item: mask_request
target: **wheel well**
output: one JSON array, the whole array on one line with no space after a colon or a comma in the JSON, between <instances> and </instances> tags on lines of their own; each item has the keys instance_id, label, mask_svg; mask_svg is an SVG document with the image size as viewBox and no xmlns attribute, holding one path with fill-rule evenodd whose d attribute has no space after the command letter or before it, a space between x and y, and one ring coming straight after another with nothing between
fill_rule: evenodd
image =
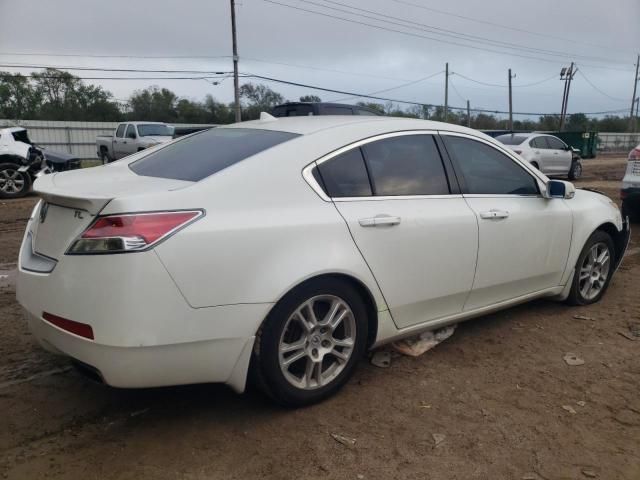
<instances>
[{"instance_id":1,"label":"wheel well","mask_svg":"<svg viewBox=\"0 0 640 480\"><path fill-rule=\"evenodd\" d=\"M616 265L620 260L620 256L624 249L624 243L625 239L623 234L619 231L614 224L608 222L599 226L595 231L602 231L610 235L614 243L615 252L616 260Z\"/></svg>"},{"instance_id":2,"label":"wheel well","mask_svg":"<svg viewBox=\"0 0 640 480\"><path fill-rule=\"evenodd\" d=\"M10 155L4 154L6 155L0 155L0 163L12 163L20 166L24 164L24 159L18 156L9 154Z\"/></svg>"},{"instance_id":3,"label":"wheel well","mask_svg":"<svg viewBox=\"0 0 640 480\"><path fill-rule=\"evenodd\" d=\"M106 146L102 145L100 147L100 151L103 152L107 152L108 154L108 150Z\"/></svg>"},{"instance_id":4,"label":"wheel well","mask_svg":"<svg viewBox=\"0 0 640 480\"><path fill-rule=\"evenodd\" d=\"M377 306L373 296L368 288L359 280L347 274L335 273L333 274L324 274L312 277L307 279L291 288L289 292L306 284L306 283L320 279L340 279L347 282L358 292L364 303L367 312L368 328L367 349L375 342L377 336L378 324ZM258 330L260 331L264 323L264 319Z\"/></svg>"}]
</instances>

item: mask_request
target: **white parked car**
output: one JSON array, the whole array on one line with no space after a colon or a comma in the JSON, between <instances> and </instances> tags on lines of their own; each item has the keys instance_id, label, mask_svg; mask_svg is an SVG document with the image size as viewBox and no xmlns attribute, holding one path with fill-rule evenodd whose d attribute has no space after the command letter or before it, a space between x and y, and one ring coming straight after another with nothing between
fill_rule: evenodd
<instances>
[{"instance_id":1,"label":"white parked car","mask_svg":"<svg viewBox=\"0 0 640 480\"><path fill-rule=\"evenodd\" d=\"M555 136L535 133L514 133L497 136L496 139L518 154L538 170L549 176L565 176L572 180L580 178L582 171L581 161L571 147Z\"/></svg>"},{"instance_id":2,"label":"white parked car","mask_svg":"<svg viewBox=\"0 0 640 480\"><path fill-rule=\"evenodd\" d=\"M622 183L621 190L621 197L623 201L623 213L631 218L635 221L640 221L640 145L639 145L629 153L627 167Z\"/></svg>"},{"instance_id":3,"label":"white parked car","mask_svg":"<svg viewBox=\"0 0 640 480\"><path fill-rule=\"evenodd\" d=\"M465 320L536 298L548 297L584 305L601 299L625 251L629 232L617 207L605 196L548 178L498 142L472 129L435 122L384 117L316 116L258 120L208 130L101 167L38 178L34 189L43 198L30 216L20 254L16 296L25 309L32 332L46 348L68 355L101 376L107 384L120 387L141 387L221 381L242 393L250 367L265 391L284 405L302 405L321 400L345 384L365 351L400 338Z\"/></svg>"}]
</instances>

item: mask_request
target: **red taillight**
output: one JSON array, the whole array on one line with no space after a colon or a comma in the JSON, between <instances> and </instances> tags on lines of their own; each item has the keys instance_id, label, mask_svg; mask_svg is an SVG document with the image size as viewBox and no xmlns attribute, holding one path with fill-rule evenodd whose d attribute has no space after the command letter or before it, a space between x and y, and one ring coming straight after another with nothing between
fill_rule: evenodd
<instances>
[{"instance_id":1,"label":"red taillight","mask_svg":"<svg viewBox=\"0 0 640 480\"><path fill-rule=\"evenodd\" d=\"M109 253L143 250L159 242L165 237L190 223L202 215L201 210L190 211L156 212L131 214L111 215L100 217L74 242L67 253L74 254Z\"/></svg>"},{"instance_id":2,"label":"red taillight","mask_svg":"<svg viewBox=\"0 0 640 480\"><path fill-rule=\"evenodd\" d=\"M85 338L93 340L94 336L93 331L91 326L86 324L67 319L45 312L43 312L43 319L48 322L66 331Z\"/></svg>"}]
</instances>

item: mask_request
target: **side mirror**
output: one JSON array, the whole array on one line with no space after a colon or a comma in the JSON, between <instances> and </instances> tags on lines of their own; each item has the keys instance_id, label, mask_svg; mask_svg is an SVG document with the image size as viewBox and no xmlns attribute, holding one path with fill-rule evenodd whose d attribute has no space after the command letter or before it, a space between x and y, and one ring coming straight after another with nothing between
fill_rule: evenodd
<instances>
[{"instance_id":1,"label":"side mirror","mask_svg":"<svg viewBox=\"0 0 640 480\"><path fill-rule=\"evenodd\" d=\"M555 198L570 199L575 196L575 187L569 182L562 181L558 180L549 180L546 186L546 191L545 198Z\"/></svg>"}]
</instances>

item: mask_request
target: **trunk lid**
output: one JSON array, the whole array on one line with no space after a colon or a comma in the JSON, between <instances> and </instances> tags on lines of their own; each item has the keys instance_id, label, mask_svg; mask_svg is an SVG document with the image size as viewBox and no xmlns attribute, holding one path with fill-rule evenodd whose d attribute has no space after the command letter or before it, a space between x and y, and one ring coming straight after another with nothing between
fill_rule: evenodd
<instances>
[{"instance_id":1,"label":"trunk lid","mask_svg":"<svg viewBox=\"0 0 640 480\"><path fill-rule=\"evenodd\" d=\"M56 259L63 255L73 241L78 236L88 227L103 208L113 199L174 190L192 185L192 182L160 178L139 176L133 173L126 163L51 174L38 178L34 184L34 191L44 200L39 207L31 224L34 252Z\"/></svg>"}]
</instances>

